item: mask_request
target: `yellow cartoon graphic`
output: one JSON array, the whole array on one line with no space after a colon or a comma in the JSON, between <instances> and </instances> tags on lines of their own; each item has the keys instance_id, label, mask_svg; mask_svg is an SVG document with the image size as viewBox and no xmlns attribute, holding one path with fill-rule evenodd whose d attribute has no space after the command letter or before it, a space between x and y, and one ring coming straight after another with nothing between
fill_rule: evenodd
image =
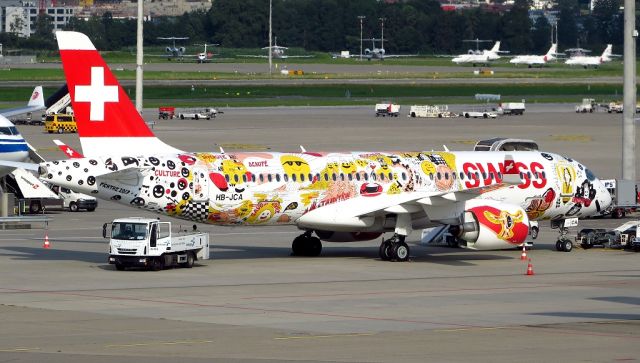
<instances>
[{"instance_id":1,"label":"yellow cartoon graphic","mask_svg":"<svg viewBox=\"0 0 640 363\"><path fill-rule=\"evenodd\" d=\"M290 177L294 174L298 175L302 174L307 175L310 173L310 169L309 164L305 160L300 157L289 155L283 155L280 160L285 173Z\"/></svg>"},{"instance_id":2,"label":"yellow cartoon graphic","mask_svg":"<svg viewBox=\"0 0 640 363\"><path fill-rule=\"evenodd\" d=\"M397 182L395 182L390 185L387 191L387 194L399 194L402 192L402 188L400 184Z\"/></svg>"},{"instance_id":3,"label":"yellow cartoon graphic","mask_svg":"<svg viewBox=\"0 0 640 363\"><path fill-rule=\"evenodd\" d=\"M224 174L229 176L229 182L233 184L241 184L244 182L243 175L246 179L247 171L245 166L240 162L236 160L231 159L227 159L222 162L222 171Z\"/></svg>"},{"instance_id":4,"label":"yellow cartoon graphic","mask_svg":"<svg viewBox=\"0 0 640 363\"><path fill-rule=\"evenodd\" d=\"M576 179L576 173L575 168L571 165L565 162L559 162L556 166L556 171L558 178L560 186L560 199L563 204L568 203L571 199L574 193L574 186Z\"/></svg>"},{"instance_id":5,"label":"yellow cartoon graphic","mask_svg":"<svg viewBox=\"0 0 640 363\"><path fill-rule=\"evenodd\" d=\"M342 162L340 165L341 170L345 175L350 174L352 174L356 172L356 166L355 162L351 161L347 162Z\"/></svg>"},{"instance_id":6,"label":"yellow cartoon graphic","mask_svg":"<svg viewBox=\"0 0 640 363\"><path fill-rule=\"evenodd\" d=\"M250 216L248 217L247 222L250 224L262 224L267 222L273 218L278 211L279 213L280 206L280 202L261 202L257 204L256 208Z\"/></svg>"},{"instance_id":7,"label":"yellow cartoon graphic","mask_svg":"<svg viewBox=\"0 0 640 363\"><path fill-rule=\"evenodd\" d=\"M319 194L318 192L311 192L309 193L304 193L300 195L300 199L302 203L305 207L307 206L313 201L318 198Z\"/></svg>"},{"instance_id":8,"label":"yellow cartoon graphic","mask_svg":"<svg viewBox=\"0 0 640 363\"><path fill-rule=\"evenodd\" d=\"M423 161L421 164L421 168L425 175L435 174L436 172L436 168L434 164L432 162L428 161Z\"/></svg>"},{"instance_id":9,"label":"yellow cartoon graphic","mask_svg":"<svg viewBox=\"0 0 640 363\"><path fill-rule=\"evenodd\" d=\"M498 217L489 211L484 211L484 217L490 222L501 226L501 229L498 235L499 238L505 240L510 240L514 235L513 229L516 224L522 222L524 218L524 213L520 209L516 214L512 214L506 211L501 211Z\"/></svg>"},{"instance_id":10,"label":"yellow cartoon graphic","mask_svg":"<svg viewBox=\"0 0 640 363\"><path fill-rule=\"evenodd\" d=\"M242 219L247 217L252 212L253 208L253 202L250 200L246 200L241 203L240 206L233 210L234 215L235 214L236 219Z\"/></svg>"},{"instance_id":11,"label":"yellow cartoon graphic","mask_svg":"<svg viewBox=\"0 0 640 363\"><path fill-rule=\"evenodd\" d=\"M356 163L358 167L362 168L366 168L369 164L370 163L366 160L362 159L358 159L354 161Z\"/></svg>"}]
</instances>

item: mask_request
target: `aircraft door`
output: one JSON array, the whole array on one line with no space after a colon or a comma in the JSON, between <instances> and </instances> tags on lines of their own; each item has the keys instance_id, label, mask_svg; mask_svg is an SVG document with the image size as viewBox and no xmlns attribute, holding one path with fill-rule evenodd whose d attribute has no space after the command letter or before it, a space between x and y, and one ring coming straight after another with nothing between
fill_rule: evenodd
<instances>
[{"instance_id":1,"label":"aircraft door","mask_svg":"<svg viewBox=\"0 0 640 363\"><path fill-rule=\"evenodd\" d=\"M206 170L201 168L193 168L193 180L192 184L193 202L201 202L209 200L209 191L208 174Z\"/></svg>"}]
</instances>

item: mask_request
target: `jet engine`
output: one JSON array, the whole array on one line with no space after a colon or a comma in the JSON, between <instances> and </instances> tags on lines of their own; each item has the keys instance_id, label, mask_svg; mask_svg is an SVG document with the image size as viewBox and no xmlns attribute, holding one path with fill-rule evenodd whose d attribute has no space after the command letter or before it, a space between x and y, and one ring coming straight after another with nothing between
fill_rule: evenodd
<instances>
[{"instance_id":1,"label":"jet engine","mask_svg":"<svg viewBox=\"0 0 640 363\"><path fill-rule=\"evenodd\" d=\"M364 53L366 55L367 55L371 54L371 50L369 48L365 48Z\"/></svg>"},{"instance_id":2,"label":"jet engine","mask_svg":"<svg viewBox=\"0 0 640 363\"><path fill-rule=\"evenodd\" d=\"M186 49L185 47L181 47L179 48L178 49L180 54L181 54L185 53Z\"/></svg>"},{"instance_id":3,"label":"jet engine","mask_svg":"<svg viewBox=\"0 0 640 363\"><path fill-rule=\"evenodd\" d=\"M366 241L375 239L379 237L382 233L378 232L337 232L331 231L315 230L316 235L323 241L332 242L347 242Z\"/></svg>"},{"instance_id":4,"label":"jet engine","mask_svg":"<svg viewBox=\"0 0 640 363\"><path fill-rule=\"evenodd\" d=\"M462 224L454 225L450 226L450 233L467 242L465 248L480 250L502 249L515 247L523 243L527 237L529 228L529 219L524 209L517 205L485 200L470 200L465 203L465 209L460 218Z\"/></svg>"},{"instance_id":5,"label":"jet engine","mask_svg":"<svg viewBox=\"0 0 640 363\"><path fill-rule=\"evenodd\" d=\"M170 47L166 47L165 49L166 53L172 53L173 49Z\"/></svg>"}]
</instances>

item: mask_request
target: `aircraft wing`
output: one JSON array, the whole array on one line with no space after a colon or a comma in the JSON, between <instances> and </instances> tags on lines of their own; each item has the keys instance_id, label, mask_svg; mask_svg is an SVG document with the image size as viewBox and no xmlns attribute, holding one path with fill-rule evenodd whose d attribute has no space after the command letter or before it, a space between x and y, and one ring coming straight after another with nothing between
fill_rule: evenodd
<instances>
[{"instance_id":1,"label":"aircraft wing","mask_svg":"<svg viewBox=\"0 0 640 363\"><path fill-rule=\"evenodd\" d=\"M241 57L256 58L268 58L268 56L264 55L237 55L237 57Z\"/></svg>"},{"instance_id":2,"label":"aircraft wing","mask_svg":"<svg viewBox=\"0 0 640 363\"><path fill-rule=\"evenodd\" d=\"M0 110L0 114L7 117L38 111L46 108L43 93L42 86L36 86L26 106L17 108L8 109Z\"/></svg>"},{"instance_id":3,"label":"aircraft wing","mask_svg":"<svg viewBox=\"0 0 640 363\"><path fill-rule=\"evenodd\" d=\"M313 228L330 228L336 225L343 225L347 227L366 227L372 224L376 216L389 214L418 213L432 208L451 207L456 203L476 198L481 194L489 191L507 187L512 184L507 181L499 183L493 185L460 191L450 192L415 192L403 194L383 195L373 197L362 196L319 207L308 212L296 221L299 226Z\"/></svg>"},{"instance_id":4,"label":"aircraft wing","mask_svg":"<svg viewBox=\"0 0 640 363\"><path fill-rule=\"evenodd\" d=\"M417 54L384 54L383 58L393 58L410 57L415 57L420 56Z\"/></svg>"},{"instance_id":5,"label":"aircraft wing","mask_svg":"<svg viewBox=\"0 0 640 363\"><path fill-rule=\"evenodd\" d=\"M280 57L283 59L290 58L309 58L316 57L313 55L295 55L293 56L289 55L285 55Z\"/></svg>"}]
</instances>

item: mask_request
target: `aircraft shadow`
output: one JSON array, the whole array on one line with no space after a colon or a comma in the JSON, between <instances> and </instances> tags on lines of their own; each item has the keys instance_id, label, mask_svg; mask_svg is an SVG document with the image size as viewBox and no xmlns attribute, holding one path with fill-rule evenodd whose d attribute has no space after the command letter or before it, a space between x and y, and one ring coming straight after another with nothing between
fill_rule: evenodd
<instances>
[{"instance_id":1,"label":"aircraft shadow","mask_svg":"<svg viewBox=\"0 0 640 363\"><path fill-rule=\"evenodd\" d=\"M586 318L617 320L640 320L640 314L634 313L612 313L590 312L546 312L544 313L533 313L530 315L533 315L563 317ZM589 298L592 300L616 303L640 306L640 298L632 296L612 296L608 297L601 297Z\"/></svg>"}]
</instances>

